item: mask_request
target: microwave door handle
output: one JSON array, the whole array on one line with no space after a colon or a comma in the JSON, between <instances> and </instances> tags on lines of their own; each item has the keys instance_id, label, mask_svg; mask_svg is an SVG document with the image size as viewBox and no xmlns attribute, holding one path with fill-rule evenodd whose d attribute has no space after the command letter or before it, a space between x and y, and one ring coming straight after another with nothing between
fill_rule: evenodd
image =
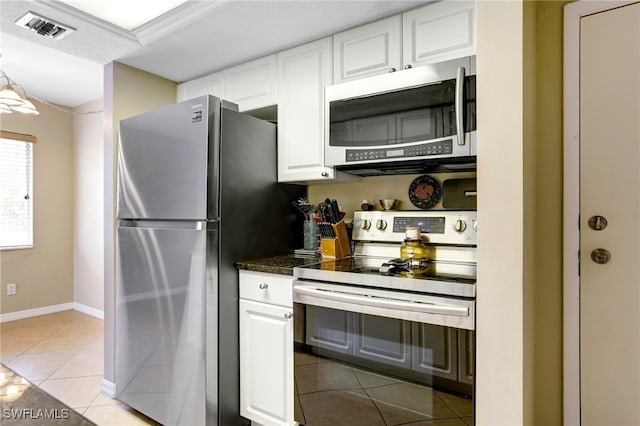
<instances>
[{"instance_id":1,"label":"microwave door handle","mask_svg":"<svg viewBox=\"0 0 640 426\"><path fill-rule=\"evenodd\" d=\"M465 70L464 66L458 68L455 91L455 111L456 119L457 135L458 145L462 146L465 145L464 120L464 116L463 112L464 108L464 92Z\"/></svg>"}]
</instances>

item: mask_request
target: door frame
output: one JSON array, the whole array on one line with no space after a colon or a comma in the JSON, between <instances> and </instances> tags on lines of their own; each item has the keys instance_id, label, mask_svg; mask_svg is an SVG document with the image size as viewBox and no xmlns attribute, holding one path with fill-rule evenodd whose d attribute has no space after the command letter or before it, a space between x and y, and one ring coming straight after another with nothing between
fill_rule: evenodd
<instances>
[{"instance_id":1,"label":"door frame","mask_svg":"<svg viewBox=\"0 0 640 426\"><path fill-rule=\"evenodd\" d=\"M564 155L563 174L564 178L563 189L563 319L563 410L564 424L579 425L581 421L580 398L580 288L579 263L580 237L579 223L580 207L580 176L579 172L580 126L580 22L582 17L639 2L636 0L627 1L617 0L579 0L564 6L564 124L563 147Z\"/></svg>"}]
</instances>

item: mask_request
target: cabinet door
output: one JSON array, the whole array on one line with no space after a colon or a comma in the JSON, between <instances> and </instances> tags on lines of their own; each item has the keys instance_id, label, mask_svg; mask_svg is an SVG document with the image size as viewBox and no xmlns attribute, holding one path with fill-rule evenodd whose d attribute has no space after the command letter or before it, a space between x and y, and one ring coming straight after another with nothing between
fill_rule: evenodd
<instances>
[{"instance_id":1,"label":"cabinet door","mask_svg":"<svg viewBox=\"0 0 640 426\"><path fill-rule=\"evenodd\" d=\"M293 322L289 315L293 309L240 299L240 404L241 415L255 422L265 425L293 425Z\"/></svg>"},{"instance_id":2,"label":"cabinet door","mask_svg":"<svg viewBox=\"0 0 640 426\"><path fill-rule=\"evenodd\" d=\"M306 305L306 344L320 348L328 349L335 352L350 355L354 355L354 313L310 305Z\"/></svg>"},{"instance_id":3,"label":"cabinet door","mask_svg":"<svg viewBox=\"0 0 640 426\"><path fill-rule=\"evenodd\" d=\"M222 73L216 73L185 82L178 85L177 92L177 101L179 102L200 96L209 94L214 96L223 98L223 77Z\"/></svg>"},{"instance_id":4,"label":"cabinet door","mask_svg":"<svg viewBox=\"0 0 640 426\"><path fill-rule=\"evenodd\" d=\"M334 179L334 170L324 166L324 88L331 83L331 38L326 38L279 53L278 54L278 182L295 181Z\"/></svg>"},{"instance_id":5,"label":"cabinet door","mask_svg":"<svg viewBox=\"0 0 640 426\"><path fill-rule=\"evenodd\" d=\"M458 330L458 359L459 381L464 383L473 384L473 380L475 365L474 355L475 337L473 331L465 330Z\"/></svg>"},{"instance_id":6,"label":"cabinet door","mask_svg":"<svg viewBox=\"0 0 640 426\"><path fill-rule=\"evenodd\" d=\"M460 0L462 1L440 1L403 14L403 59L404 65L417 66L476 54L476 30L475 1Z\"/></svg>"},{"instance_id":7,"label":"cabinet door","mask_svg":"<svg viewBox=\"0 0 640 426\"><path fill-rule=\"evenodd\" d=\"M347 81L389 72L393 69L401 69L401 16L397 15L333 35L334 80L335 84Z\"/></svg>"},{"instance_id":8,"label":"cabinet door","mask_svg":"<svg viewBox=\"0 0 640 426\"><path fill-rule=\"evenodd\" d=\"M436 325L417 323L412 323L413 343L412 369L421 372L453 380L458 380L457 361L457 330Z\"/></svg>"},{"instance_id":9,"label":"cabinet door","mask_svg":"<svg viewBox=\"0 0 640 426\"><path fill-rule=\"evenodd\" d=\"M224 98L237 104L241 112L277 104L277 63L276 54L262 58L228 69L223 72L224 89Z\"/></svg>"},{"instance_id":10,"label":"cabinet door","mask_svg":"<svg viewBox=\"0 0 640 426\"><path fill-rule=\"evenodd\" d=\"M407 321L397 319L361 314L356 314L356 321L355 346L355 356L407 369L411 369L411 323Z\"/></svg>"}]
</instances>

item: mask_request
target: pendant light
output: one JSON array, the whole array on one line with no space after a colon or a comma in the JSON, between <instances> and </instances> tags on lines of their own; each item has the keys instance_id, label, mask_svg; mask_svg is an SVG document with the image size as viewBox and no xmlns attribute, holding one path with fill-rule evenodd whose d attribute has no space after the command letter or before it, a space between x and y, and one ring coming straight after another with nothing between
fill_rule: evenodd
<instances>
[{"instance_id":1,"label":"pendant light","mask_svg":"<svg viewBox=\"0 0 640 426\"><path fill-rule=\"evenodd\" d=\"M0 113L8 113L17 112L30 115L38 115L39 113L33 103L27 99L24 88L12 80L0 69ZM23 95L19 95L21 91Z\"/></svg>"}]
</instances>

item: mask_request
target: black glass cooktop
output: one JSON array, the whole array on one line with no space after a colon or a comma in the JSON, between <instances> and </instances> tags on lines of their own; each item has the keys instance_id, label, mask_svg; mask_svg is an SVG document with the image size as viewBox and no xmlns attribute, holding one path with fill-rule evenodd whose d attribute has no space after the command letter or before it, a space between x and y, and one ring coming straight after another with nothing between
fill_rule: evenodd
<instances>
[{"instance_id":1,"label":"black glass cooktop","mask_svg":"<svg viewBox=\"0 0 640 426\"><path fill-rule=\"evenodd\" d=\"M333 272L340 272L360 274L369 274L381 276L401 277L415 279L420 279L467 284L474 284L477 280L473 278L451 275L447 275L427 272L415 274L407 271L406 269L393 267L381 268L389 259L384 258L362 257L349 257L345 258L332 260L323 260L318 263L302 266L299 268L306 269L323 270Z\"/></svg>"}]
</instances>

